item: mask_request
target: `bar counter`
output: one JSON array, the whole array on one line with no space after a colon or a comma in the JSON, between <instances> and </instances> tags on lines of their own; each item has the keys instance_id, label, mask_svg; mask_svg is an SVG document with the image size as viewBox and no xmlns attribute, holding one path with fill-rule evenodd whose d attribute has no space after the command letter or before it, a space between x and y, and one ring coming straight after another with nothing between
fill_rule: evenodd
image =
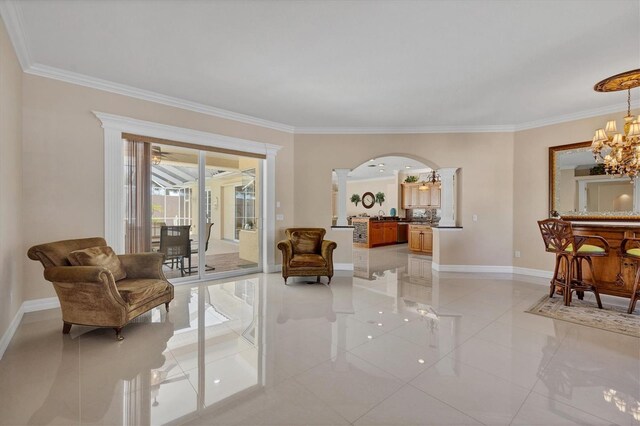
<instances>
[{"instance_id":1,"label":"bar counter","mask_svg":"<svg viewBox=\"0 0 640 426\"><path fill-rule=\"evenodd\" d=\"M600 293L627 298L631 297L636 271L636 263L621 257L620 248L621 243L624 238L640 238L640 223L618 223L572 222L572 227L575 235L595 235L603 237L608 243L610 247L609 257L592 257L595 277L595 283ZM589 267L584 267L584 275L587 280L591 281Z\"/></svg>"}]
</instances>

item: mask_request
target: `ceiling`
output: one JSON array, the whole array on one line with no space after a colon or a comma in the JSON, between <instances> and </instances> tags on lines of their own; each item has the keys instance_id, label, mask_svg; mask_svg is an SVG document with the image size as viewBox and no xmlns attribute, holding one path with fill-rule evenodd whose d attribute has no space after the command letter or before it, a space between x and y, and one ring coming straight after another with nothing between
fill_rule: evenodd
<instances>
[{"instance_id":1,"label":"ceiling","mask_svg":"<svg viewBox=\"0 0 640 426\"><path fill-rule=\"evenodd\" d=\"M640 67L640 0L420 1L114 1L9 0L0 9L25 71L233 118L298 132L369 131L509 131L621 110L627 100L624 93L594 93L592 86L606 76ZM636 90L634 106L639 104Z\"/></svg>"}]
</instances>

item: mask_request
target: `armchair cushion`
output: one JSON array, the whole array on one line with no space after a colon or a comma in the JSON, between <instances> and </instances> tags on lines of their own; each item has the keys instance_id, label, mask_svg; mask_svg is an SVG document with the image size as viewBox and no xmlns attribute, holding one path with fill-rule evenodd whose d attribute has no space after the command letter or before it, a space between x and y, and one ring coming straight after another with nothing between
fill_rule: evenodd
<instances>
[{"instance_id":1,"label":"armchair cushion","mask_svg":"<svg viewBox=\"0 0 640 426\"><path fill-rule=\"evenodd\" d=\"M125 301L131 305L136 305L163 294L167 289L169 284L166 280L152 279L144 279L139 278L135 279L123 279L117 282L116 283L117 290Z\"/></svg>"},{"instance_id":2,"label":"armchair cushion","mask_svg":"<svg viewBox=\"0 0 640 426\"><path fill-rule=\"evenodd\" d=\"M320 255L316 254L294 254L289 263L290 267L326 267L327 263L325 259Z\"/></svg>"},{"instance_id":3,"label":"armchair cushion","mask_svg":"<svg viewBox=\"0 0 640 426\"><path fill-rule=\"evenodd\" d=\"M290 237L292 244L294 254L315 254L320 252L324 232L320 232L309 230L297 230L291 232Z\"/></svg>"},{"instance_id":4,"label":"armchair cushion","mask_svg":"<svg viewBox=\"0 0 640 426\"><path fill-rule=\"evenodd\" d=\"M76 250L69 253L67 257L72 266L101 266L107 268L112 274L115 281L119 281L127 277L126 272L119 258L109 246L102 246L98 247L93 247L80 250Z\"/></svg>"}]
</instances>

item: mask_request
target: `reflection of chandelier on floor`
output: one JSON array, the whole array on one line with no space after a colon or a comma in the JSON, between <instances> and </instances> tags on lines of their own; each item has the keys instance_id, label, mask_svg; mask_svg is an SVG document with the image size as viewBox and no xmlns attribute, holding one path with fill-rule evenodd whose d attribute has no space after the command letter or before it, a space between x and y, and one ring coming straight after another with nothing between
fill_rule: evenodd
<instances>
[{"instance_id":1,"label":"reflection of chandelier on floor","mask_svg":"<svg viewBox=\"0 0 640 426\"><path fill-rule=\"evenodd\" d=\"M610 77L596 84L594 90L600 92L606 92L628 90L627 103L627 114L624 118L624 133L618 132L615 120L607 121L605 128L596 129L591 146L596 162L604 163L606 174L625 175L633 179L640 174L640 117L631 116L631 89L640 86L640 68Z\"/></svg>"}]
</instances>

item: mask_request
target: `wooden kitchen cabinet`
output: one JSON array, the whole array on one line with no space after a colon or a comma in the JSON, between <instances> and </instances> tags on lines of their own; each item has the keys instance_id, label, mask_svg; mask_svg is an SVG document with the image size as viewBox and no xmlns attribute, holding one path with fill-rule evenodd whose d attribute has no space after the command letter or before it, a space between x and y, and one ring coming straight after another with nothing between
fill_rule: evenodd
<instances>
[{"instance_id":1,"label":"wooden kitchen cabinet","mask_svg":"<svg viewBox=\"0 0 640 426\"><path fill-rule=\"evenodd\" d=\"M383 224L384 234L384 244L395 244L397 241L397 233L398 225L395 221L390 223L385 223Z\"/></svg>"},{"instance_id":2,"label":"wooden kitchen cabinet","mask_svg":"<svg viewBox=\"0 0 640 426\"><path fill-rule=\"evenodd\" d=\"M424 190L419 189L421 183L409 183L411 184L402 183L402 208L405 209L439 207L440 205L440 187L431 186Z\"/></svg>"},{"instance_id":3,"label":"wooden kitchen cabinet","mask_svg":"<svg viewBox=\"0 0 640 426\"><path fill-rule=\"evenodd\" d=\"M370 228L369 247L371 247L384 244L384 228L382 223L378 222L373 222L369 224Z\"/></svg>"},{"instance_id":4,"label":"wooden kitchen cabinet","mask_svg":"<svg viewBox=\"0 0 640 426\"><path fill-rule=\"evenodd\" d=\"M433 251L433 237L432 228L427 225L409 225L409 248L411 251L418 252L425 254L431 255Z\"/></svg>"}]
</instances>

